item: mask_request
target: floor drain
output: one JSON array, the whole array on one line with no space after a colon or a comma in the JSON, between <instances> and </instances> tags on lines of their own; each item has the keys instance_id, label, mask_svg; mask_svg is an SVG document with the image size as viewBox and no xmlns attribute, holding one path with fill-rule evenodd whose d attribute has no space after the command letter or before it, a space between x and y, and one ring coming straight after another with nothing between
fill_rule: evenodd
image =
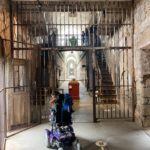
<instances>
[{"instance_id":1,"label":"floor drain","mask_svg":"<svg viewBox=\"0 0 150 150\"><path fill-rule=\"evenodd\" d=\"M96 143L96 147L97 145L100 149L98 150L105 150L107 145L107 143L106 142L102 140L98 140Z\"/></svg>"}]
</instances>

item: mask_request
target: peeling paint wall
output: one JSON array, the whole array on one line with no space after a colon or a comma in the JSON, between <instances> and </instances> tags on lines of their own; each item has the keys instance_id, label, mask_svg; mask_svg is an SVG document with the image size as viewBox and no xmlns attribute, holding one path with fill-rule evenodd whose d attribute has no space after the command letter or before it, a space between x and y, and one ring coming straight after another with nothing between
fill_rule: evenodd
<instances>
[{"instance_id":1,"label":"peeling paint wall","mask_svg":"<svg viewBox=\"0 0 150 150\"><path fill-rule=\"evenodd\" d=\"M150 78L150 14L150 0L136 0L134 4L134 10L133 14L134 18L134 53L135 85L136 89L135 96L135 101L136 105L135 110L135 118L138 123L142 126L146 127L150 126L150 82L149 84ZM128 56L125 54L127 53L122 51L118 52L108 51L106 54L107 59L109 67L113 80L114 82L115 80L115 65L119 63L120 70L119 74L120 78L120 84L123 84L122 83L121 79L123 74L125 75L125 81L124 79L125 84L127 82L126 77L128 73L129 83L130 84L132 84L132 55L132 51L128 50ZM117 42L121 45L125 46L125 39L126 37L128 46L132 46L132 32L131 32L127 29L124 30L124 27L122 27L115 33L117 34L113 36L117 36L120 38L113 38L117 41L111 41L111 39L109 39L109 44ZM127 70L127 64L126 59L128 57L128 64L129 66ZM127 19L131 19L129 15ZM124 67L123 64L123 59L125 60L124 63Z\"/></svg>"},{"instance_id":2,"label":"peeling paint wall","mask_svg":"<svg viewBox=\"0 0 150 150\"><path fill-rule=\"evenodd\" d=\"M24 52L26 51L16 52L14 54L14 58L12 62L11 55L10 28L10 23L9 6L8 1L4 1L3 5L0 8L0 35L4 41L4 47L5 53L4 51L5 62L3 59L3 61L5 65L5 85L6 91L5 95L6 97L7 127L7 131L9 131L10 130L16 126L23 125L29 125L30 123L30 97L29 84L30 86L34 80L35 82L36 74L36 67L37 53L36 53L32 51ZM13 72L14 63L16 59L19 59L24 60L25 64L26 76L26 84L28 87L22 92L14 92L14 70ZM28 38L28 41L29 39L30 41L32 37L29 38L27 36L27 29L23 28L23 33L19 27L18 31L19 35L23 34L23 39ZM13 35L14 40L17 40L17 30L14 26L14 31ZM14 12L13 22L14 21L15 22L16 21L15 14ZM14 46L16 45L15 43Z\"/></svg>"},{"instance_id":3,"label":"peeling paint wall","mask_svg":"<svg viewBox=\"0 0 150 150\"><path fill-rule=\"evenodd\" d=\"M0 149L3 149L4 144L5 140L4 142L6 136L5 123L5 100L4 96L5 94L5 90L3 90L4 88L4 66L0 57Z\"/></svg>"},{"instance_id":4,"label":"peeling paint wall","mask_svg":"<svg viewBox=\"0 0 150 150\"><path fill-rule=\"evenodd\" d=\"M5 86L4 79L5 81L4 75L5 71L4 70L4 63L6 63L8 64L7 60L6 62L5 62L3 57L4 53L4 47L2 46L0 50L2 55L0 57L0 149L3 150L4 148L6 134L6 130L5 126L6 128L5 116L6 118L5 114L6 110L5 109ZM1 0L0 3L0 37L3 39L9 39L10 35L9 28L9 17L8 6L5 2L7 1ZM6 54L9 58L10 49L10 45L8 44L9 45L4 45L6 49L5 55ZM2 52L3 50L3 54Z\"/></svg>"}]
</instances>

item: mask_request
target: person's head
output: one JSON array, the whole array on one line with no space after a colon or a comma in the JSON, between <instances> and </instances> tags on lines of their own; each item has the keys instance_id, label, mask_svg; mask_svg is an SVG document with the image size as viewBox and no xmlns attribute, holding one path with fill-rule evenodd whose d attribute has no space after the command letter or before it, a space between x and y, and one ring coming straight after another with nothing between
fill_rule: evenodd
<instances>
[{"instance_id":1,"label":"person's head","mask_svg":"<svg viewBox=\"0 0 150 150\"><path fill-rule=\"evenodd\" d=\"M52 91L51 95L52 99L53 97L58 98L58 96L61 94L57 91Z\"/></svg>"}]
</instances>

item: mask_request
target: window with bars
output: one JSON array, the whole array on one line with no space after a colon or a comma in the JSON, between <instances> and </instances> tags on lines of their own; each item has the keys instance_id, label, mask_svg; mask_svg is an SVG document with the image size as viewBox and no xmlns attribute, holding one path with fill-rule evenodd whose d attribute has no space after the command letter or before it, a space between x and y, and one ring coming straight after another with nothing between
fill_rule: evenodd
<instances>
[{"instance_id":1,"label":"window with bars","mask_svg":"<svg viewBox=\"0 0 150 150\"><path fill-rule=\"evenodd\" d=\"M25 89L24 85L25 87L25 76L26 78L25 71L25 66L23 65L14 65L14 90L15 92L24 91Z\"/></svg>"}]
</instances>

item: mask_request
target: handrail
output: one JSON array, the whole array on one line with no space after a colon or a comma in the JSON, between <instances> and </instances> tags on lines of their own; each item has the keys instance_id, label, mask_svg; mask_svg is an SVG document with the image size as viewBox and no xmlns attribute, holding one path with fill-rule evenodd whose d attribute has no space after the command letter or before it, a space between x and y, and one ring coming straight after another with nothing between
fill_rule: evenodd
<instances>
[{"instance_id":1,"label":"handrail","mask_svg":"<svg viewBox=\"0 0 150 150\"><path fill-rule=\"evenodd\" d=\"M6 89L4 88L0 90L0 93L4 91Z\"/></svg>"},{"instance_id":2,"label":"handrail","mask_svg":"<svg viewBox=\"0 0 150 150\"><path fill-rule=\"evenodd\" d=\"M25 86L19 86L11 87L7 87L0 89L0 93L5 90L15 88L26 87L30 87L27 85Z\"/></svg>"},{"instance_id":3,"label":"handrail","mask_svg":"<svg viewBox=\"0 0 150 150\"><path fill-rule=\"evenodd\" d=\"M96 60L95 58L96 69L97 73L98 71L100 82L100 86L99 84L100 88L102 84L101 83L101 79L102 77L100 68L98 62L97 58L95 56ZM98 83L99 83L99 82L98 81Z\"/></svg>"}]
</instances>

